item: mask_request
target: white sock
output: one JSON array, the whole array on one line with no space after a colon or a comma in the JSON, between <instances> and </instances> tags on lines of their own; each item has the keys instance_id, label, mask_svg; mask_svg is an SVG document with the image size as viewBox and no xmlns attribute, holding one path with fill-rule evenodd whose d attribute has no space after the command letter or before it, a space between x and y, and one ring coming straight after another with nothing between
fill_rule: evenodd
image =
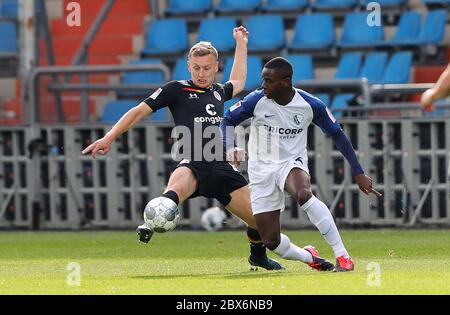
<instances>
[{"instance_id":1,"label":"white sock","mask_svg":"<svg viewBox=\"0 0 450 315\"><path fill-rule=\"evenodd\" d=\"M326 205L321 201L314 196L313 196L300 208L306 212L311 222L316 226L327 242L332 248L336 257L342 256L349 257L349 255L343 243L337 228L330 211Z\"/></svg>"},{"instance_id":2,"label":"white sock","mask_svg":"<svg viewBox=\"0 0 450 315\"><path fill-rule=\"evenodd\" d=\"M312 256L308 251L293 244L287 236L281 233L281 240L279 245L272 251L281 257L288 260L299 260L306 263L309 263L313 261Z\"/></svg>"}]
</instances>

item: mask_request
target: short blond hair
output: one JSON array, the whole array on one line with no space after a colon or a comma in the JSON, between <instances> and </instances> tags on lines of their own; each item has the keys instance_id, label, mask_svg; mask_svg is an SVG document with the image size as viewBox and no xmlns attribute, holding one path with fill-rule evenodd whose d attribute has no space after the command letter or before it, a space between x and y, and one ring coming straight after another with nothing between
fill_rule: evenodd
<instances>
[{"instance_id":1,"label":"short blond hair","mask_svg":"<svg viewBox=\"0 0 450 315\"><path fill-rule=\"evenodd\" d=\"M201 41L194 45L190 50L188 55L188 59L190 59L192 55L193 56L199 57L204 56L211 54L215 56L216 60L218 60L218 53L215 47L209 42L205 41Z\"/></svg>"}]
</instances>

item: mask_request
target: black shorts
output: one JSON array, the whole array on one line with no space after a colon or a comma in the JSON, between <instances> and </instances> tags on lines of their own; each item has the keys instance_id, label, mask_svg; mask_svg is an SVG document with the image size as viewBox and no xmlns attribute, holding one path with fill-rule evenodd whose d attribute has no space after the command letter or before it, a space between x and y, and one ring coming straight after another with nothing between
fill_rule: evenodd
<instances>
[{"instance_id":1,"label":"black shorts","mask_svg":"<svg viewBox=\"0 0 450 315\"><path fill-rule=\"evenodd\" d=\"M224 162L215 161L211 162L199 161L191 161L183 160L174 168L183 167L187 167L192 170L198 182L197 190L188 198L192 198L202 196L209 198L216 198L222 205L226 206L231 200L230 193L249 184L239 171L235 170L228 162L222 161Z\"/></svg>"}]
</instances>

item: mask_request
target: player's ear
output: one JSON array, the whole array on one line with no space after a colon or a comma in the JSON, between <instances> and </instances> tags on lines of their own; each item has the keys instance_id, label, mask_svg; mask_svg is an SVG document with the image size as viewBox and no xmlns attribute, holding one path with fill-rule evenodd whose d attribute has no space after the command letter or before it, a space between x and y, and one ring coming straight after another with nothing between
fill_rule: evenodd
<instances>
[{"instance_id":1,"label":"player's ear","mask_svg":"<svg viewBox=\"0 0 450 315\"><path fill-rule=\"evenodd\" d=\"M214 68L215 66L215 72L216 74L219 70L219 61L216 61Z\"/></svg>"},{"instance_id":2,"label":"player's ear","mask_svg":"<svg viewBox=\"0 0 450 315\"><path fill-rule=\"evenodd\" d=\"M190 61L188 59L187 63L187 67L189 72L192 72L191 69Z\"/></svg>"}]
</instances>

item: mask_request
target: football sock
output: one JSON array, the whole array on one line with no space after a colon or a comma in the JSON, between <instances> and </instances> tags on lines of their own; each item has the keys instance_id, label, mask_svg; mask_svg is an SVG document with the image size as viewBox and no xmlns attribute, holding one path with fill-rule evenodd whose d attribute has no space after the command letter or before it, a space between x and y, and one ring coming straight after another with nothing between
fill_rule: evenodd
<instances>
[{"instance_id":1,"label":"football sock","mask_svg":"<svg viewBox=\"0 0 450 315\"><path fill-rule=\"evenodd\" d=\"M312 196L306 203L301 206L301 209L306 212L311 222L316 226L327 242L332 248L336 257L343 256L349 257L349 255L343 243L337 228L330 211L326 205L321 201L314 196Z\"/></svg>"},{"instance_id":2,"label":"football sock","mask_svg":"<svg viewBox=\"0 0 450 315\"><path fill-rule=\"evenodd\" d=\"M170 199L176 203L178 206L179 202L179 198L176 192L171 190L168 191L161 195L163 197L169 198Z\"/></svg>"},{"instance_id":3,"label":"football sock","mask_svg":"<svg viewBox=\"0 0 450 315\"><path fill-rule=\"evenodd\" d=\"M250 244L250 251L251 255L258 256L265 256L266 254L266 248L263 243L260 235L258 231L248 226L247 229L247 236L249 240Z\"/></svg>"},{"instance_id":4,"label":"football sock","mask_svg":"<svg viewBox=\"0 0 450 315\"><path fill-rule=\"evenodd\" d=\"M313 261L312 255L308 251L293 244L287 236L281 233L280 244L272 251L281 257L285 259L292 260L299 260L306 263L309 263Z\"/></svg>"}]
</instances>

